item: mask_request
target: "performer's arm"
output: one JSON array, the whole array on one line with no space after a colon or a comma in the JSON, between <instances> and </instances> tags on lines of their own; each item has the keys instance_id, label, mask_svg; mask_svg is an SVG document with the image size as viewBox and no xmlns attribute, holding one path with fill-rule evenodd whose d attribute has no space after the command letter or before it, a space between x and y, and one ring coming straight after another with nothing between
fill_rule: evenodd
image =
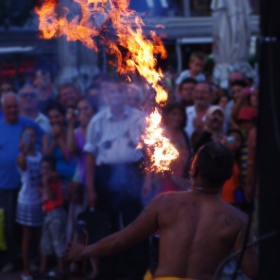
<instances>
[{"instance_id":1,"label":"performer's arm","mask_svg":"<svg viewBox=\"0 0 280 280\"><path fill-rule=\"evenodd\" d=\"M101 257L115 254L125 250L130 247L154 233L158 228L158 207L161 197L159 196L149 203L135 221L133 222L124 229L107 237L96 243L85 247L78 244L70 243L66 252L66 259L69 261L78 261L86 258L95 257Z\"/></svg>"}]
</instances>

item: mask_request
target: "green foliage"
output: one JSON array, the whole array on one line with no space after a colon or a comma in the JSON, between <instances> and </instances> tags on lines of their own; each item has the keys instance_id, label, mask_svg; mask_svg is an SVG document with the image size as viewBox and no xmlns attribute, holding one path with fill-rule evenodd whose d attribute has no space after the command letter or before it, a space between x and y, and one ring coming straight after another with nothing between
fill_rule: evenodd
<instances>
[{"instance_id":1,"label":"green foliage","mask_svg":"<svg viewBox=\"0 0 280 280\"><path fill-rule=\"evenodd\" d=\"M32 15L32 10L33 12L37 0L0 0L0 26L2 26L8 29L12 26L19 26L19 27L23 26Z\"/></svg>"}]
</instances>

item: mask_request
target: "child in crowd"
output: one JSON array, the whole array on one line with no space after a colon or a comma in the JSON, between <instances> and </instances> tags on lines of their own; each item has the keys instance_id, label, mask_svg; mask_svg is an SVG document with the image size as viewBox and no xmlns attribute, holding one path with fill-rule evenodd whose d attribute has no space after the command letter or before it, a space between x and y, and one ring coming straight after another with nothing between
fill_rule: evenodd
<instances>
[{"instance_id":1,"label":"child in crowd","mask_svg":"<svg viewBox=\"0 0 280 280\"><path fill-rule=\"evenodd\" d=\"M43 213L41 207L41 202L39 189L41 184L40 168L41 154L35 150L37 135L36 131L33 127L28 127L23 130L20 141L20 148L21 152L17 158L17 163L19 168L22 186L19 192L16 216L16 222L22 225L23 233L21 246L21 250L23 262L23 269L22 280L32 280L33 278L30 273L29 262L29 252L33 229L37 227L41 227L43 222Z\"/></svg>"},{"instance_id":2,"label":"child in crowd","mask_svg":"<svg viewBox=\"0 0 280 280\"><path fill-rule=\"evenodd\" d=\"M44 157L41 162L42 186L41 191L43 207L43 211L46 213L43 225L41 244L41 248L42 254L40 268L40 275L45 277L47 266L47 256L55 252L57 258L58 268L58 272L55 276L56 279L65 279L64 263L63 258L66 247L66 213L63 207L63 199L62 186L58 175L55 171L55 160L51 157Z\"/></svg>"},{"instance_id":3,"label":"child in crowd","mask_svg":"<svg viewBox=\"0 0 280 280\"><path fill-rule=\"evenodd\" d=\"M176 87L177 92L179 92L179 86L182 82L185 79L191 77L189 78L193 78L199 82L205 81L205 77L203 73L202 72L205 66L206 62L206 58L204 54L200 52L195 52L191 54L189 65L189 70L184 70L186 71L181 72L180 76L177 78L176 83L177 89Z\"/></svg>"}]
</instances>

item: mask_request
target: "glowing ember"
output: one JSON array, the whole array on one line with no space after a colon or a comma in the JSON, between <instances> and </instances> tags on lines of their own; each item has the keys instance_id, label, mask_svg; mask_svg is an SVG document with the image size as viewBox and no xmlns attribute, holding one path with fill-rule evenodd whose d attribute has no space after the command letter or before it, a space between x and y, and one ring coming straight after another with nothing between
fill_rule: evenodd
<instances>
[{"instance_id":1,"label":"glowing ember","mask_svg":"<svg viewBox=\"0 0 280 280\"><path fill-rule=\"evenodd\" d=\"M155 55L166 58L167 54L161 39L154 31L150 31L151 39L148 39L143 33L142 27L144 24L141 18L137 16L135 11L129 9L129 0L73 0L81 6L81 11L80 15L71 20L67 19L67 13L60 15L56 12L57 5L56 0L46 0L42 6L35 9L40 21L39 28L41 30L43 38L48 39L65 35L68 41L73 41L80 40L84 45L97 51L97 47L94 41L94 37L101 36L101 31L106 29L110 22L118 38L117 42L109 38L102 38L102 42L110 54L117 56L117 71L121 74L128 74L136 71L156 90L156 102L163 105L167 99L167 93L158 83L164 76L161 70L156 69L157 62ZM156 110L146 119L147 127L144 135L142 135L142 140L151 156L152 170L159 172L169 170L169 166L172 161L177 158L179 154L167 138L163 137L163 130L161 126L161 114ZM99 27L97 23L97 16L104 15L104 23ZM125 48L128 51L124 57L119 47Z\"/></svg>"}]
</instances>

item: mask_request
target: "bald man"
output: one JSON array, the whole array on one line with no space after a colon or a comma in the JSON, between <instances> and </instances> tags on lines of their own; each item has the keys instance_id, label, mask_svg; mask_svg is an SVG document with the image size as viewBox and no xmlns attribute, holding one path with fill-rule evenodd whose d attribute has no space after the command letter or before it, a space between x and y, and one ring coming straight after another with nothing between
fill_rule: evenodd
<instances>
[{"instance_id":1,"label":"bald man","mask_svg":"<svg viewBox=\"0 0 280 280\"><path fill-rule=\"evenodd\" d=\"M66 255L67 261L80 261L87 258L107 256L125 250L134 244L154 233L158 228L160 231L159 264L154 276L155 280L195 279L212 280L216 269L223 259L227 257L231 252L241 249L244 241L246 229L247 217L241 212L225 202L220 197L220 192L225 181L231 177L234 159L230 151L219 143L211 142L201 148L194 160L191 172L194 182L192 192L177 192L164 194L157 197L145 208L140 216L131 224L121 231L107 237L95 244L88 246L70 243ZM257 250L253 247L246 250L242 262L242 267L250 279L257 279ZM253 235L250 231L249 244L253 239Z\"/></svg>"},{"instance_id":2,"label":"bald man","mask_svg":"<svg viewBox=\"0 0 280 280\"><path fill-rule=\"evenodd\" d=\"M2 96L1 101L4 116L0 120L0 130L1 134L0 139L0 208L4 209L5 217L5 224L8 249L5 253L5 258L6 263L2 269L2 272L7 273L12 271L15 267L16 259L18 255L15 244L14 237L15 211L18 191L21 185L20 182L20 178L16 163L16 158L19 153L19 142L21 133L25 127L34 127L38 133L38 146L40 145L41 139L44 133L39 126L30 119L19 115L19 99L17 95L13 93L8 93Z\"/></svg>"}]
</instances>

